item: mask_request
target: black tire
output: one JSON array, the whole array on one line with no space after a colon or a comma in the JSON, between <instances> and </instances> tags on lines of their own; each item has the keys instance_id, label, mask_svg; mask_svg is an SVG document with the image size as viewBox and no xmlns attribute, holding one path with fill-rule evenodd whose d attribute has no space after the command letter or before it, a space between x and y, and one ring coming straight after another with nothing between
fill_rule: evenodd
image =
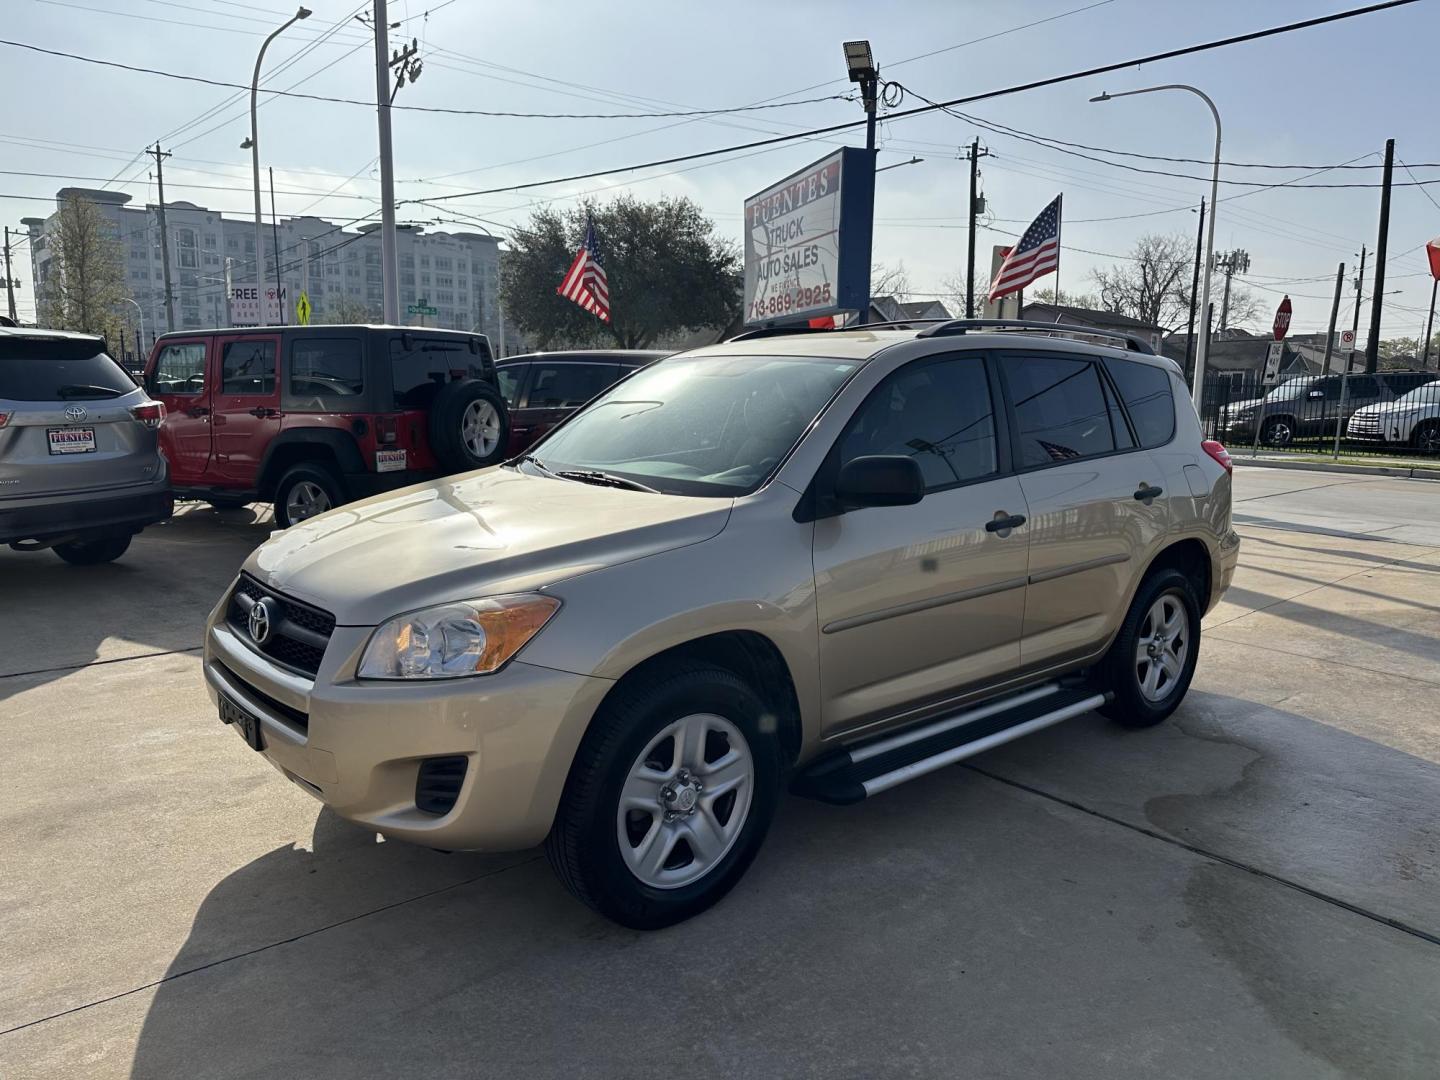
<instances>
[{"instance_id":1,"label":"black tire","mask_svg":"<svg viewBox=\"0 0 1440 1080\"><path fill-rule=\"evenodd\" d=\"M776 735L762 731L762 717L774 714L747 682L728 670L689 661L662 666L635 682L618 688L599 711L576 753L554 824L544 844L548 860L563 884L582 902L618 923L634 929L658 929L688 919L716 903L735 885L756 855L770 826L784 781L784 757ZM623 860L618 830L620 790L637 758L670 723L697 713L719 715L740 730L748 746L753 764L749 811L728 849L700 879L674 888L658 888L642 882Z\"/></svg>"},{"instance_id":2,"label":"black tire","mask_svg":"<svg viewBox=\"0 0 1440 1080\"><path fill-rule=\"evenodd\" d=\"M55 545L52 549L61 559L73 565L82 566L97 565L114 561L126 552L131 543L132 535L127 533L120 535L109 535L83 539Z\"/></svg>"},{"instance_id":3,"label":"black tire","mask_svg":"<svg viewBox=\"0 0 1440 1080\"><path fill-rule=\"evenodd\" d=\"M430 410L429 435L432 453L447 472L464 472L497 464L506 459L510 428L510 419L506 405L496 389L487 383L476 379L469 379L445 384L436 394ZM462 431L467 411L477 403L488 404L498 422L498 440L489 454L482 454L468 445Z\"/></svg>"},{"instance_id":4,"label":"black tire","mask_svg":"<svg viewBox=\"0 0 1440 1080\"><path fill-rule=\"evenodd\" d=\"M328 503L328 509L346 502L341 481L332 469L322 463L308 462L294 465L283 474L276 487L273 500L275 521L280 528L287 528L307 518L291 511L292 494L303 485L308 484L320 489Z\"/></svg>"},{"instance_id":5,"label":"black tire","mask_svg":"<svg viewBox=\"0 0 1440 1080\"><path fill-rule=\"evenodd\" d=\"M205 500L213 509L221 510L238 509L249 505L251 499L240 497L211 496Z\"/></svg>"},{"instance_id":6,"label":"black tire","mask_svg":"<svg viewBox=\"0 0 1440 1080\"><path fill-rule=\"evenodd\" d=\"M1415 427L1411 435L1411 444L1417 450L1423 453L1433 454L1440 453L1440 420L1431 419L1424 421Z\"/></svg>"},{"instance_id":7,"label":"black tire","mask_svg":"<svg viewBox=\"0 0 1440 1080\"><path fill-rule=\"evenodd\" d=\"M1295 437L1295 423L1287 417L1273 417L1266 420L1261 428L1260 441L1267 446L1285 447L1291 444Z\"/></svg>"},{"instance_id":8,"label":"black tire","mask_svg":"<svg viewBox=\"0 0 1440 1080\"><path fill-rule=\"evenodd\" d=\"M1159 724L1177 708L1188 690L1198 661L1201 633L1201 608L1192 582L1180 571L1170 568L1152 572L1141 584L1117 636L1101 666L1102 681L1114 695L1111 702L1100 709L1103 714L1125 727L1144 728ZM1148 697L1142 688L1137 654L1149 629L1146 624L1152 609L1163 596L1173 598L1183 609L1185 650L1178 678L1168 678L1157 688L1158 700Z\"/></svg>"}]
</instances>

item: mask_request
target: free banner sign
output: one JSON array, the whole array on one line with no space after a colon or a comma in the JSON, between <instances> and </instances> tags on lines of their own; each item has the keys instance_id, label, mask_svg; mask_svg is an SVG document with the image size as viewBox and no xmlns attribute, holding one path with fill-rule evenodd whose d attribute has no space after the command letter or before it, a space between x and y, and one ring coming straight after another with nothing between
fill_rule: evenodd
<instances>
[{"instance_id":1,"label":"free banner sign","mask_svg":"<svg viewBox=\"0 0 1440 1080\"><path fill-rule=\"evenodd\" d=\"M275 285L269 285L262 288L255 285L233 285L230 290L230 324L237 327L261 325L262 297L264 306L264 325L278 325L282 323L282 309L289 296L288 288L281 287L278 297Z\"/></svg>"},{"instance_id":2,"label":"free banner sign","mask_svg":"<svg viewBox=\"0 0 1440 1080\"><path fill-rule=\"evenodd\" d=\"M847 148L823 158L748 199L744 205L744 321L749 326L803 321L861 308L867 301L873 207L874 152Z\"/></svg>"}]
</instances>

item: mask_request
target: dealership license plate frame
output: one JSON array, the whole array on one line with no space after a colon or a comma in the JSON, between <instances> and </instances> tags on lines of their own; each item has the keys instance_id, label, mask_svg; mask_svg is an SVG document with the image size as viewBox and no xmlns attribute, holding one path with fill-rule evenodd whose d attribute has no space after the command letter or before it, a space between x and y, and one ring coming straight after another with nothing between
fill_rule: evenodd
<instances>
[{"instance_id":1,"label":"dealership license plate frame","mask_svg":"<svg viewBox=\"0 0 1440 1080\"><path fill-rule=\"evenodd\" d=\"M66 426L46 429L47 446L49 454L53 456L67 456L80 454L95 453L97 449L94 426ZM56 436L64 434L88 434L88 444L78 443L73 445L57 444Z\"/></svg>"}]
</instances>

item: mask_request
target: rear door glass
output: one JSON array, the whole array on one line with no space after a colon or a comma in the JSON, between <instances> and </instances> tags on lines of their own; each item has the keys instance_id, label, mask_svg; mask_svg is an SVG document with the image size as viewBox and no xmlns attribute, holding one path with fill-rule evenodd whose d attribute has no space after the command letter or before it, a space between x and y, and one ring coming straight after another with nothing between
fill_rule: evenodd
<instances>
[{"instance_id":1,"label":"rear door glass","mask_svg":"<svg viewBox=\"0 0 1440 1080\"><path fill-rule=\"evenodd\" d=\"M441 387L456 379L485 379L484 352L471 352L469 340L463 339L425 337L418 334L405 334L391 340L390 351L395 409L427 410Z\"/></svg>"},{"instance_id":2,"label":"rear door glass","mask_svg":"<svg viewBox=\"0 0 1440 1080\"><path fill-rule=\"evenodd\" d=\"M1021 467L1030 468L1114 452L1116 446L1109 411L1098 370L1093 362L1048 355L1004 356L1003 366L1016 421Z\"/></svg>"},{"instance_id":3,"label":"rear door glass","mask_svg":"<svg viewBox=\"0 0 1440 1080\"><path fill-rule=\"evenodd\" d=\"M44 401L102 399L128 393L136 388L136 384L116 362L98 347L96 341L46 340L6 335L0 338L0 399L24 401Z\"/></svg>"},{"instance_id":4,"label":"rear door glass","mask_svg":"<svg viewBox=\"0 0 1440 1080\"><path fill-rule=\"evenodd\" d=\"M276 346L274 340L254 341L239 340L226 343L222 355L222 393L229 395L271 395L274 391L275 361Z\"/></svg>"},{"instance_id":5,"label":"rear door glass","mask_svg":"<svg viewBox=\"0 0 1440 1080\"><path fill-rule=\"evenodd\" d=\"M289 392L299 406L322 410L344 410L358 404L364 391L363 351L359 340L351 338L298 338L293 341L290 355Z\"/></svg>"},{"instance_id":6,"label":"rear door glass","mask_svg":"<svg viewBox=\"0 0 1440 1080\"><path fill-rule=\"evenodd\" d=\"M617 365L593 363L566 363L550 364L536 363L527 398L527 408L579 407L616 381L618 370Z\"/></svg>"}]
</instances>

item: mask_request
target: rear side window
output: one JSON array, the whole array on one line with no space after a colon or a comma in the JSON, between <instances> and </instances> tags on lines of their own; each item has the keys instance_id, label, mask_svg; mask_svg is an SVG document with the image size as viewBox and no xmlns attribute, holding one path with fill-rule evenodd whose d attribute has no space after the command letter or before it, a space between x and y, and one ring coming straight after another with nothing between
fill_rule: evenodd
<instances>
[{"instance_id":1,"label":"rear side window","mask_svg":"<svg viewBox=\"0 0 1440 1080\"><path fill-rule=\"evenodd\" d=\"M97 342L57 339L47 340L0 335L0 399L27 401L49 401L67 399L101 399L128 393L136 388L136 384L115 361L102 351L97 351Z\"/></svg>"},{"instance_id":2,"label":"rear side window","mask_svg":"<svg viewBox=\"0 0 1440 1080\"><path fill-rule=\"evenodd\" d=\"M997 470L995 425L985 367L980 358L968 357L913 364L901 369L871 393L851 421L840 442L840 465L863 455L904 455L916 460L929 492L988 476Z\"/></svg>"},{"instance_id":3,"label":"rear side window","mask_svg":"<svg viewBox=\"0 0 1440 1080\"><path fill-rule=\"evenodd\" d=\"M484 352L471 352L468 340L449 338L427 338L417 334L404 334L390 341L390 350L395 408L427 410L440 388L454 379L485 379Z\"/></svg>"},{"instance_id":4,"label":"rear side window","mask_svg":"<svg viewBox=\"0 0 1440 1080\"><path fill-rule=\"evenodd\" d=\"M1175 434L1175 406L1170 375L1164 370L1155 366L1122 359L1106 358L1105 365L1119 392L1131 419L1141 446L1148 449L1167 444Z\"/></svg>"},{"instance_id":5,"label":"rear side window","mask_svg":"<svg viewBox=\"0 0 1440 1080\"><path fill-rule=\"evenodd\" d=\"M527 399L527 406L531 408L576 407L583 404L616 381L618 370L616 366L608 364L563 363L554 365L537 364Z\"/></svg>"},{"instance_id":6,"label":"rear side window","mask_svg":"<svg viewBox=\"0 0 1440 1080\"><path fill-rule=\"evenodd\" d=\"M274 393L275 361L275 344L274 340L258 341L241 341L226 342L222 356L222 393L237 395L268 395Z\"/></svg>"},{"instance_id":7,"label":"rear side window","mask_svg":"<svg viewBox=\"0 0 1440 1080\"><path fill-rule=\"evenodd\" d=\"M497 367L498 388L508 407L513 408L518 407L519 394L526 373L529 369L530 364L514 364Z\"/></svg>"},{"instance_id":8,"label":"rear side window","mask_svg":"<svg viewBox=\"0 0 1440 1080\"><path fill-rule=\"evenodd\" d=\"M1004 370L1015 415L1020 448L1020 467L1034 467L1109 453L1116 449L1109 412L1099 372L1093 362L1046 355L1010 356L1003 357Z\"/></svg>"},{"instance_id":9,"label":"rear side window","mask_svg":"<svg viewBox=\"0 0 1440 1080\"><path fill-rule=\"evenodd\" d=\"M349 399L357 398L364 391L363 356L360 342L352 338L304 338L295 340L292 346L289 376L289 393L296 398L313 400L320 407L343 408Z\"/></svg>"},{"instance_id":10,"label":"rear side window","mask_svg":"<svg viewBox=\"0 0 1440 1080\"><path fill-rule=\"evenodd\" d=\"M1345 393L1352 400L1379 397L1379 389L1376 378L1372 376L1351 376L1348 380L1348 384Z\"/></svg>"}]
</instances>

